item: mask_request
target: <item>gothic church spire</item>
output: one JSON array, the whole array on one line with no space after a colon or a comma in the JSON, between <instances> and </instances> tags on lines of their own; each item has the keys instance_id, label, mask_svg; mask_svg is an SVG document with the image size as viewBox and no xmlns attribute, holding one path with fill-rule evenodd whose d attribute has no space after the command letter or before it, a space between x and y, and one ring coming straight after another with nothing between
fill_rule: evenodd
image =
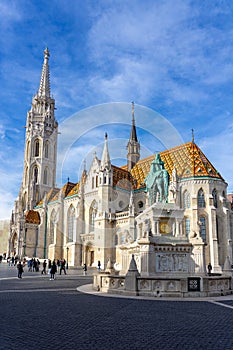
<instances>
[{"instance_id":1,"label":"gothic church spire","mask_svg":"<svg viewBox=\"0 0 233 350\"><path fill-rule=\"evenodd\" d=\"M41 79L40 80L40 84L38 92L38 96L41 97L46 97L50 98L50 77L49 66L49 62L48 64L50 54L48 49L47 47L44 51L44 61L42 69Z\"/></svg>"}]
</instances>

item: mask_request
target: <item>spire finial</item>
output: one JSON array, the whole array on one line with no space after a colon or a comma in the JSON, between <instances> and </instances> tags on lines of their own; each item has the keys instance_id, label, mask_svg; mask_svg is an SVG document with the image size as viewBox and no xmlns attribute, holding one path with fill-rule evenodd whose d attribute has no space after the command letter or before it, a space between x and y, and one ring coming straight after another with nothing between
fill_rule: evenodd
<instances>
[{"instance_id":1,"label":"spire finial","mask_svg":"<svg viewBox=\"0 0 233 350\"><path fill-rule=\"evenodd\" d=\"M105 132L105 140L107 140L108 136L107 132Z\"/></svg>"},{"instance_id":2,"label":"spire finial","mask_svg":"<svg viewBox=\"0 0 233 350\"><path fill-rule=\"evenodd\" d=\"M50 55L48 47L46 47L44 51L44 57L45 59L49 59Z\"/></svg>"},{"instance_id":3,"label":"spire finial","mask_svg":"<svg viewBox=\"0 0 233 350\"><path fill-rule=\"evenodd\" d=\"M194 129L193 128L191 129L192 133L192 143L194 143Z\"/></svg>"}]
</instances>

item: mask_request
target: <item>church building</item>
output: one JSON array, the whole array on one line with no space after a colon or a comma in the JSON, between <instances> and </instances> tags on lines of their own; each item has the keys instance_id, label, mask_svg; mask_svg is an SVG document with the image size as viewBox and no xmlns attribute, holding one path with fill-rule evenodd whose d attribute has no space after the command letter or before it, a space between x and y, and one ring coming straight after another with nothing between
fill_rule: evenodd
<instances>
[{"instance_id":1,"label":"church building","mask_svg":"<svg viewBox=\"0 0 233 350\"><path fill-rule=\"evenodd\" d=\"M56 167L58 124L55 118L55 101L50 93L49 52L47 48L44 52L44 60L39 88L32 100L32 106L27 115L23 178L18 197L11 217L9 243L9 255L56 259L65 258L70 266L80 266L85 263L89 266L97 266L99 260L104 269L110 260L114 268L122 273L126 273L133 253L139 272L146 275L165 272L204 273L208 262L212 264L213 272L221 274L232 259L233 209L227 197L227 184L220 174L194 141L189 142L142 159L140 157L140 144L138 140L133 102L131 114L132 123L127 146L127 164L121 167L112 164L108 146L108 134L103 135L104 143L101 160L95 153L89 169L84 169L78 182L74 183L69 181L61 188L56 188Z\"/></svg>"}]
</instances>

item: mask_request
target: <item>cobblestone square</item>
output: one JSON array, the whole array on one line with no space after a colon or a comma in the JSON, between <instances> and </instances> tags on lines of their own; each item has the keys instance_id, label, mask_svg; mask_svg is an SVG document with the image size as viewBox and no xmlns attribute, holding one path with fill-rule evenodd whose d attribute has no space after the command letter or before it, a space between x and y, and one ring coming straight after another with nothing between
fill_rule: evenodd
<instances>
[{"instance_id":1,"label":"cobblestone square","mask_svg":"<svg viewBox=\"0 0 233 350\"><path fill-rule=\"evenodd\" d=\"M233 316L233 302L229 296L227 301L222 298L213 300L199 301L152 299L148 300L128 298L106 297L78 292L77 287L92 283L92 276L82 276L81 271L69 270L67 275L58 275L55 281L50 281L49 277L36 273L25 273L22 280L16 279L16 270L1 263L0 268L0 297L1 335L0 350L22 349L26 350L59 349L69 350L74 349L159 349L163 350L170 349L201 349L224 350L233 348L232 328Z\"/></svg>"}]
</instances>

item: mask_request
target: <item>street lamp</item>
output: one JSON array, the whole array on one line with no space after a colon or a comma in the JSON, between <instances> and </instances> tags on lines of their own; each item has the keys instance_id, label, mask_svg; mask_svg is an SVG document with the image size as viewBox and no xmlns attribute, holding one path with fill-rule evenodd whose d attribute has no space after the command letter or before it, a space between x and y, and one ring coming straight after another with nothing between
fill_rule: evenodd
<instances>
[{"instance_id":1,"label":"street lamp","mask_svg":"<svg viewBox=\"0 0 233 350\"><path fill-rule=\"evenodd\" d=\"M67 252L67 260L66 269L68 269L68 259L69 247L66 248Z\"/></svg>"}]
</instances>

